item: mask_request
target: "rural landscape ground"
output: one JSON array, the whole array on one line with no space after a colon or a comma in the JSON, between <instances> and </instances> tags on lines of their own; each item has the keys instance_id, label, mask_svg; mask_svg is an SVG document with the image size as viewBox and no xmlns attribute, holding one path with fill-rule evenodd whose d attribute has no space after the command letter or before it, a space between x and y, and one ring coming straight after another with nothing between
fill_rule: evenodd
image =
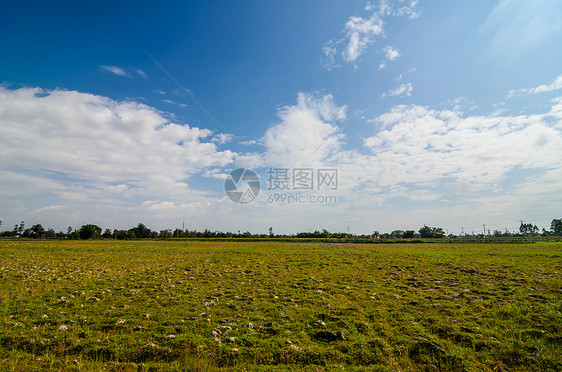
<instances>
[{"instance_id":1,"label":"rural landscape ground","mask_svg":"<svg viewBox=\"0 0 562 372\"><path fill-rule=\"evenodd\" d=\"M287 370L458 371L562 371L562 242L463 243L448 242L381 244L357 244L316 242L242 241L85 241L12 239L0 241L0 369L16 371L38 370L123 371Z\"/></svg>"}]
</instances>

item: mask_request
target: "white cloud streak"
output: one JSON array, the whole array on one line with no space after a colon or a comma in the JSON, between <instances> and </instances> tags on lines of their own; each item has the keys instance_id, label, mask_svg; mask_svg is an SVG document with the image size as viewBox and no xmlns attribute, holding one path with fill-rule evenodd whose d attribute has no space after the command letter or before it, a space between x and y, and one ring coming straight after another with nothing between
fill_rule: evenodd
<instances>
[{"instance_id":1,"label":"white cloud streak","mask_svg":"<svg viewBox=\"0 0 562 372\"><path fill-rule=\"evenodd\" d=\"M552 83L547 85L540 85L536 87L528 89L511 90L508 94L508 98L510 98L524 94L535 94L555 91L556 90L562 89L562 75L560 75L554 79Z\"/></svg>"},{"instance_id":2,"label":"white cloud streak","mask_svg":"<svg viewBox=\"0 0 562 372\"><path fill-rule=\"evenodd\" d=\"M124 69L121 68L116 66L109 66L103 65L105 66L101 66L102 71L103 70L122 77L128 76Z\"/></svg>"},{"instance_id":3,"label":"white cloud streak","mask_svg":"<svg viewBox=\"0 0 562 372\"><path fill-rule=\"evenodd\" d=\"M185 107L187 107L187 104L183 103L179 103L172 100L166 99L162 100L163 102L174 105L184 108Z\"/></svg>"},{"instance_id":4,"label":"white cloud streak","mask_svg":"<svg viewBox=\"0 0 562 372\"><path fill-rule=\"evenodd\" d=\"M405 84L400 84L397 88L390 90L387 92L382 94L383 97L390 96L411 96L412 90L413 92L413 87L411 83L403 83Z\"/></svg>"},{"instance_id":5,"label":"white cloud streak","mask_svg":"<svg viewBox=\"0 0 562 372\"><path fill-rule=\"evenodd\" d=\"M139 69L135 69L135 72L141 77L145 79L149 78L148 77L148 76L143 70Z\"/></svg>"}]
</instances>

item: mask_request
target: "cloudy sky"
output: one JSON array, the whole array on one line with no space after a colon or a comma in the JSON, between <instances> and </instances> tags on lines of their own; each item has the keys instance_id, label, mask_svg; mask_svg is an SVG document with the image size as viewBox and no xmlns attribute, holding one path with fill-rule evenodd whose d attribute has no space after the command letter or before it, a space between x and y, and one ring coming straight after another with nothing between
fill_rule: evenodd
<instances>
[{"instance_id":1,"label":"cloudy sky","mask_svg":"<svg viewBox=\"0 0 562 372\"><path fill-rule=\"evenodd\" d=\"M516 230L520 220L548 228L551 219L562 217L562 38L562 2L555 0L443 1L290 1L227 1L111 2L11 2L4 5L0 18L0 219L5 230L22 221L62 230L91 222L105 228L129 228L141 222L155 230L180 227L215 230L288 233L321 229L362 233L440 226L454 233L488 230ZM224 191L225 178L233 169L250 167L259 177L261 189L255 200L245 204L234 203ZM322 170L337 171L337 183L322 183ZM245 191L246 180L235 184Z\"/></svg>"}]
</instances>

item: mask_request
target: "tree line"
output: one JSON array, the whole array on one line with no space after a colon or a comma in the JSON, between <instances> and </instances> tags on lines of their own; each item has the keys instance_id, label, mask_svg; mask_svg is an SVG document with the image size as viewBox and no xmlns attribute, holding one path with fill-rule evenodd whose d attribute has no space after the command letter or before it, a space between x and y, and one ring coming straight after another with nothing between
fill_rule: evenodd
<instances>
[{"instance_id":1,"label":"tree line","mask_svg":"<svg viewBox=\"0 0 562 372\"><path fill-rule=\"evenodd\" d=\"M249 232L237 233L205 230L201 231L185 229L168 229L157 231L152 230L142 223L128 230L110 229L105 229L93 224L86 224L75 230L68 226L67 232L55 232L52 228L46 229L40 224L35 224L27 229L23 220L11 230L1 232L0 237L47 238L82 239L113 239L117 240L138 239L200 238L304 238L321 238L344 239L348 238L371 239L398 239L431 238L435 239L446 238L458 238L465 237L451 234L447 235L441 227L432 227L425 225L418 230L395 230L389 233L380 233L376 231L368 235L364 234L360 235L338 232L331 232L325 229L312 232L301 232L289 235L278 235L273 233L273 228L269 227L269 234L253 234ZM549 236L562 236L562 219L553 219L549 230L543 229L541 233L536 225L521 222L518 232L503 232L497 229L492 232L477 234L467 234L466 237L526 237Z\"/></svg>"}]
</instances>

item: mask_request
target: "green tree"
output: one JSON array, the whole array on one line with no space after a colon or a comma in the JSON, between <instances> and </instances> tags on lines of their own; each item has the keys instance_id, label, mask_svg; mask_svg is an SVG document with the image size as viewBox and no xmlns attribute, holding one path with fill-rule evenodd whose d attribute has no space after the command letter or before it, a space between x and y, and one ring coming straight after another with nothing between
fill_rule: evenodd
<instances>
[{"instance_id":1,"label":"green tree","mask_svg":"<svg viewBox=\"0 0 562 372\"><path fill-rule=\"evenodd\" d=\"M141 223L139 223L136 227L129 230L130 235L134 238L140 239L144 239L149 238L152 236L151 230Z\"/></svg>"},{"instance_id":2,"label":"green tree","mask_svg":"<svg viewBox=\"0 0 562 372\"><path fill-rule=\"evenodd\" d=\"M420 237L423 238L443 238L445 237L445 233L443 229L441 228L434 227L430 227L426 225L423 226L425 227L420 228L419 233Z\"/></svg>"},{"instance_id":3,"label":"green tree","mask_svg":"<svg viewBox=\"0 0 562 372\"><path fill-rule=\"evenodd\" d=\"M75 240L76 240L80 239L80 235L78 231L74 231L69 234L67 234L68 239Z\"/></svg>"},{"instance_id":4,"label":"green tree","mask_svg":"<svg viewBox=\"0 0 562 372\"><path fill-rule=\"evenodd\" d=\"M89 239L100 238L102 231L101 227L97 226L98 225L86 224L88 225L83 225L78 231L79 237L84 240Z\"/></svg>"},{"instance_id":5,"label":"green tree","mask_svg":"<svg viewBox=\"0 0 562 372\"><path fill-rule=\"evenodd\" d=\"M521 224L519 230L521 235L526 236L535 236L539 233L539 228L531 223L526 224L522 223Z\"/></svg>"},{"instance_id":6,"label":"green tree","mask_svg":"<svg viewBox=\"0 0 562 372\"><path fill-rule=\"evenodd\" d=\"M124 230L120 230L114 229L113 234L114 239L119 240L124 240L129 238L129 234L128 231Z\"/></svg>"},{"instance_id":7,"label":"green tree","mask_svg":"<svg viewBox=\"0 0 562 372\"><path fill-rule=\"evenodd\" d=\"M558 236L562 236L562 219L553 219L551 223L550 229L553 235Z\"/></svg>"},{"instance_id":8,"label":"green tree","mask_svg":"<svg viewBox=\"0 0 562 372\"><path fill-rule=\"evenodd\" d=\"M30 237L35 238L43 238L45 234L45 230L41 224L36 224L31 227L31 232Z\"/></svg>"},{"instance_id":9,"label":"green tree","mask_svg":"<svg viewBox=\"0 0 562 372\"><path fill-rule=\"evenodd\" d=\"M403 237L404 238L414 238L418 237L418 234L413 230L408 230L404 232Z\"/></svg>"},{"instance_id":10,"label":"green tree","mask_svg":"<svg viewBox=\"0 0 562 372\"><path fill-rule=\"evenodd\" d=\"M13 233L14 236L22 236L23 233L25 229L25 225L24 221L21 221L19 227L17 224L14 226Z\"/></svg>"},{"instance_id":11,"label":"green tree","mask_svg":"<svg viewBox=\"0 0 562 372\"><path fill-rule=\"evenodd\" d=\"M176 228L173 233L173 237L176 238L180 238L185 237L185 232L182 230L178 228Z\"/></svg>"}]
</instances>

